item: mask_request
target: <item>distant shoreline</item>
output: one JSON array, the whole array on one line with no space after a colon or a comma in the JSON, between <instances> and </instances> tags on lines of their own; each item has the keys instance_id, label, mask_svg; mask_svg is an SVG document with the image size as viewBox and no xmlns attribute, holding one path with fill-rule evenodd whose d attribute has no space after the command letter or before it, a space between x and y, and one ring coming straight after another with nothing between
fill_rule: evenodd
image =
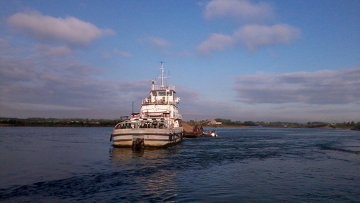
<instances>
[{"instance_id":1,"label":"distant shoreline","mask_svg":"<svg viewBox=\"0 0 360 203\"><path fill-rule=\"evenodd\" d=\"M275 128L292 129L297 129L295 128L302 129L312 129L310 128L317 129L350 129L348 130L352 129L348 127L347 128L343 128L329 127L289 127L271 126L220 126L216 127L212 126L202 126L205 128L216 129L221 128L228 129L235 128L233 129L246 128Z\"/></svg>"},{"instance_id":2,"label":"distant shoreline","mask_svg":"<svg viewBox=\"0 0 360 203\"><path fill-rule=\"evenodd\" d=\"M14 118L0 118L0 127L113 127L121 120L109 119L66 119L46 118L28 118L24 119Z\"/></svg>"},{"instance_id":3,"label":"distant shoreline","mask_svg":"<svg viewBox=\"0 0 360 203\"><path fill-rule=\"evenodd\" d=\"M216 127L210 126L203 126L203 128L212 129L214 130L219 129L231 129L260 128L271 128L290 129L332 129L337 130L335 129L352 130L357 130L359 131L360 129L344 128L340 128L320 127L315 127L311 128L305 127L276 127L250 126L220 126ZM115 126L101 125L90 125L86 126L68 125L56 125L52 126L46 125L0 125L0 128L9 128L13 127L24 128L35 128L39 127L44 128L105 128L105 127L109 128L113 128Z\"/></svg>"},{"instance_id":4,"label":"distant shoreline","mask_svg":"<svg viewBox=\"0 0 360 203\"><path fill-rule=\"evenodd\" d=\"M339 129L343 129L360 130L360 122L354 123L356 122L331 123L321 122L296 123L290 122L260 122L246 121L244 122L227 120L223 119L220 125L210 125L204 121L183 121L193 126L201 126L204 128L249 128L253 127L276 128L316 128ZM120 119L68 119L46 118L0 118L0 127L113 127L122 120Z\"/></svg>"}]
</instances>

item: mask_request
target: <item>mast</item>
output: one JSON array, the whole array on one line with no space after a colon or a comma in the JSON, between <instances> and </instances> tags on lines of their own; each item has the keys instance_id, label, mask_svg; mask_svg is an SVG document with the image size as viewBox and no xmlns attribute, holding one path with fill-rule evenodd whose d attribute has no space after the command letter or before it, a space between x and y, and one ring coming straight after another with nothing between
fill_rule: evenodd
<instances>
[{"instance_id":1,"label":"mast","mask_svg":"<svg viewBox=\"0 0 360 203\"><path fill-rule=\"evenodd\" d=\"M164 86L164 65L163 67L164 62L162 61L160 62L161 64L160 68L161 72L161 88L165 87Z\"/></svg>"},{"instance_id":2,"label":"mast","mask_svg":"<svg viewBox=\"0 0 360 203\"><path fill-rule=\"evenodd\" d=\"M132 114L134 114L134 101L132 101Z\"/></svg>"}]
</instances>

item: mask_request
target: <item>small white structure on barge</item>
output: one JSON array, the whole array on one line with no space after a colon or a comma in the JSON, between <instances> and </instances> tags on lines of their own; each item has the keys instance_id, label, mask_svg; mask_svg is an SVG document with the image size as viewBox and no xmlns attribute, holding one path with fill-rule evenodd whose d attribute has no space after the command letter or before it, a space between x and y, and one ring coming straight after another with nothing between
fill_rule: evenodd
<instances>
[{"instance_id":1,"label":"small white structure on barge","mask_svg":"<svg viewBox=\"0 0 360 203\"><path fill-rule=\"evenodd\" d=\"M140 113L133 113L130 118L117 124L114 129L111 136L112 144L115 147L131 147L135 148L150 147L164 147L176 144L182 141L183 137L183 129L181 125L182 116L179 112L178 106L180 101L180 98L176 96L175 86L169 86L164 84L164 72L163 63L161 63L160 85L155 84L155 81L152 82L151 90L149 96L142 101Z\"/></svg>"}]
</instances>

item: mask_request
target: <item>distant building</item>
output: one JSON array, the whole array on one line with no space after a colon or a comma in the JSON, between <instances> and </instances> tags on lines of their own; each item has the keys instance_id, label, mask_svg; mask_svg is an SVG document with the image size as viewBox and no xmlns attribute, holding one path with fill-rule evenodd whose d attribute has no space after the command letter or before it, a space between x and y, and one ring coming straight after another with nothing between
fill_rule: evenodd
<instances>
[{"instance_id":1,"label":"distant building","mask_svg":"<svg viewBox=\"0 0 360 203\"><path fill-rule=\"evenodd\" d=\"M209 125L222 125L222 122L219 122L214 119L212 120L210 120L208 124Z\"/></svg>"}]
</instances>

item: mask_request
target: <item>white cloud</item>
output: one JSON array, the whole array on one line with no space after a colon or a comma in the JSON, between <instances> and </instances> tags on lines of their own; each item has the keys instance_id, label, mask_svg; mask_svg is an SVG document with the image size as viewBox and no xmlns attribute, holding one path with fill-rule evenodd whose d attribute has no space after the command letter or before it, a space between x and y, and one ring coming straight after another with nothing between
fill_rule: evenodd
<instances>
[{"instance_id":1,"label":"white cloud","mask_svg":"<svg viewBox=\"0 0 360 203\"><path fill-rule=\"evenodd\" d=\"M148 43L149 43L153 46L157 48L164 49L164 48L168 48L171 44L170 42L165 39L158 37L150 37L147 39Z\"/></svg>"},{"instance_id":2,"label":"white cloud","mask_svg":"<svg viewBox=\"0 0 360 203\"><path fill-rule=\"evenodd\" d=\"M123 58L128 58L132 57L132 54L126 51L121 50L117 49L114 49L113 52L114 54Z\"/></svg>"},{"instance_id":3,"label":"white cloud","mask_svg":"<svg viewBox=\"0 0 360 203\"><path fill-rule=\"evenodd\" d=\"M75 107L76 106L65 106L61 105L45 104L37 104L18 102L13 102L15 103L8 104L4 104L4 106L6 106L10 108L14 106L16 106L17 109L24 111L31 109L35 111L52 111L56 110L65 111L72 111L87 110L87 108L79 106Z\"/></svg>"},{"instance_id":4,"label":"white cloud","mask_svg":"<svg viewBox=\"0 0 360 203\"><path fill-rule=\"evenodd\" d=\"M271 26L265 25L258 25L254 24L252 25L246 25L242 27L231 35L217 34L217 33L210 35L210 37L201 43L198 47L198 51L202 54L208 54L215 51L221 51L229 47L238 46L245 46L248 50L253 51L259 48L269 46L277 45L288 44L300 37L300 31L296 28L292 26L284 24L276 24Z\"/></svg>"},{"instance_id":5,"label":"white cloud","mask_svg":"<svg viewBox=\"0 0 360 203\"><path fill-rule=\"evenodd\" d=\"M236 85L235 89L238 95L238 100L242 102L252 103L250 104L263 103L279 104L288 103L319 104L348 104L355 103L359 104L360 98L360 68L356 69L331 71L304 72L284 74L244 76L240 77L236 80Z\"/></svg>"},{"instance_id":6,"label":"white cloud","mask_svg":"<svg viewBox=\"0 0 360 203\"><path fill-rule=\"evenodd\" d=\"M226 35L214 33L208 39L201 43L198 47L198 51L203 54L209 54L210 52L217 51L221 51L228 47L235 45L236 41L234 37Z\"/></svg>"},{"instance_id":7,"label":"white cloud","mask_svg":"<svg viewBox=\"0 0 360 203\"><path fill-rule=\"evenodd\" d=\"M51 46L43 45L39 45L35 48L40 52L41 52L46 55L55 56L67 56L72 54L72 50L69 47L65 46Z\"/></svg>"},{"instance_id":8,"label":"white cloud","mask_svg":"<svg viewBox=\"0 0 360 203\"><path fill-rule=\"evenodd\" d=\"M11 47L10 46L9 42L7 40L0 38L0 50L7 48Z\"/></svg>"},{"instance_id":9,"label":"white cloud","mask_svg":"<svg viewBox=\"0 0 360 203\"><path fill-rule=\"evenodd\" d=\"M289 44L300 36L300 31L296 28L292 26L284 24L277 24L272 26L260 25L247 25L241 28L234 33L233 37L235 38L244 45L250 50L255 50L261 47L283 44Z\"/></svg>"},{"instance_id":10,"label":"white cloud","mask_svg":"<svg viewBox=\"0 0 360 203\"><path fill-rule=\"evenodd\" d=\"M271 25L263 24L256 24L262 22L274 19L275 14L273 8L268 4L261 2L254 3L249 0L211 0L205 5L204 16L208 19L212 19L226 17L232 18L245 23L237 30L230 34L213 33L205 40L198 45L197 49L200 54L208 54L215 51L221 51L231 47L241 46L250 51L255 51L260 48L268 46L288 44L299 38L301 32L298 28L285 24L275 24Z\"/></svg>"},{"instance_id":11,"label":"white cloud","mask_svg":"<svg viewBox=\"0 0 360 203\"><path fill-rule=\"evenodd\" d=\"M4 40L0 40L0 110L1 108L0 116L15 116L26 117L30 116L59 117L111 117L115 118L121 115L126 115L130 112L131 106L131 101L140 101L147 91L150 85L150 81L138 81L134 82L107 80L101 79L99 68L94 67L80 63L71 56L65 56L60 58L55 55L48 54L44 51L52 47L40 46L35 49L20 48L13 47Z\"/></svg>"},{"instance_id":12,"label":"white cloud","mask_svg":"<svg viewBox=\"0 0 360 203\"><path fill-rule=\"evenodd\" d=\"M271 19L274 15L272 7L267 4L263 3L258 3L256 4L252 3L247 0L212 0L206 5L204 14L207 19L212 19L222 17L230 17L235 18L242 21L255 21L267 19Z\"/></svg>"},{"instance_id":13,"label":"white cloud","mask_svg":"<svg viewBox=\"0 0 360 203\"><path fill-rule=\"evenodd\" d=\"M55 41L64 43L70 45L87 45L96 40L104 36L114 34L113 30L107 29L101 29L92 24L88 22L83 21L74 17L58 18L50 16L43 15L39 13L35 12L25 13L20 12L11 16L7 19L7 23L15 30L35 38L42 41Z\"/></svg>"}]
</instances>

